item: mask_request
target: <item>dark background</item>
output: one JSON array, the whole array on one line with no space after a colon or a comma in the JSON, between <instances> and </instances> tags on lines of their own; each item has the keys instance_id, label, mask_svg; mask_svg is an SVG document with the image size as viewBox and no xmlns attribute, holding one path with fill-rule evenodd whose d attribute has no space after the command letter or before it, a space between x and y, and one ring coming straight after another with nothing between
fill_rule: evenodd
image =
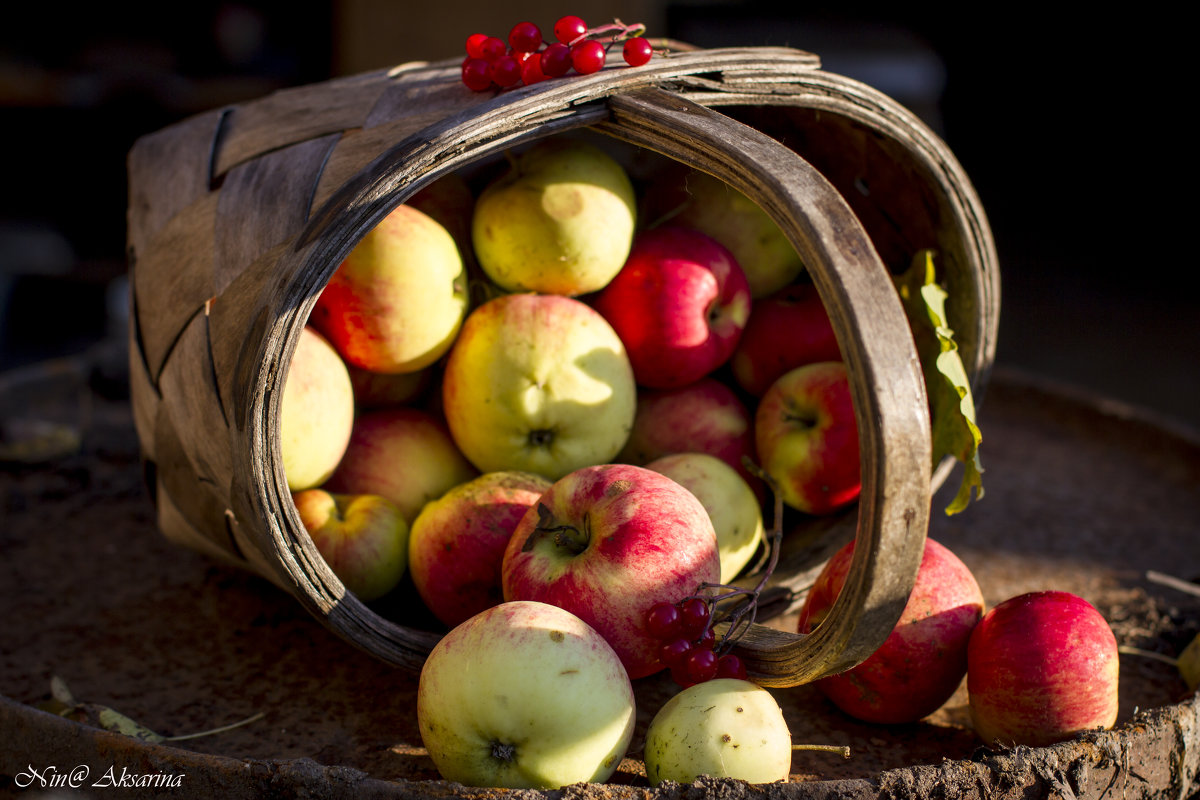
<instances>
[{"instance_id":1,"label":"dark background","mask_svg":"<svg viewBox=\"0 0 1200 800\"><path fill-rule=\"evenodd\" d=\"M136 137L193 113L298 85L411 60L456 56L471 31L499 32L523 18L549 27L561 13L579 13L595 23L616 17L648 23L651 32L703 45L788 45L817 52L828 69L868 82L915 110L945 139L971 177L990 218L999 251L1003 290L998 365L1022 368L1200 426L1200 322L1193 290L1191 179L1195 157L1182 74L1181 21L1135 16L1054 16L1042 8L980 5L946 14L883 3L840 4L838 13L822 13L797 3L656 1L459 3L440 8L411 8L409 3L350 0L308 3L184 2L141 10L102 4L30 5L8 11L0 32L0 124L6 157L0 207L0 371L87 348L106 337L124 336L125 155Z\"/></svg>"}]
</instances>

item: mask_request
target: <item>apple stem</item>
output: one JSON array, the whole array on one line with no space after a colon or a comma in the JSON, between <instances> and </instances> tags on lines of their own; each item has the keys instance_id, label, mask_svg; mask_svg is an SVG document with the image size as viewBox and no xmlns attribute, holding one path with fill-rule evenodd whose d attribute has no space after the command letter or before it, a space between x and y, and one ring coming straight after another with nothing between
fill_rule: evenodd
<instances>
[{"instance_id":1,"label":"apple stem","mask_svg":"<svg viewBox=\"0 0 1200 800\"><path fill-rule=\"evenodd\" d=\"M585 511L582 530L570 525L553 525L554 519L552 513L546 505L539 503L538 508L539 522L523 545L522 550L527 551L533 548L534 544L544 535L553 535L553 540L555 545L568 551L573 555L578 555L584 552L590 544L590 516Z\"/></svg>"},{"instance_id":2,"label":"apple stem","mask_svg":"<svg viewBox=\"0 0 1200 800\"><path fill-rule=\"evenodd\" d=\"M816 744L794 744L790 747L793 751L802 750L808 750L840 753L846 759L851 758L851 748L848 746L822 745Z\"/></svg>"}]
</instances>

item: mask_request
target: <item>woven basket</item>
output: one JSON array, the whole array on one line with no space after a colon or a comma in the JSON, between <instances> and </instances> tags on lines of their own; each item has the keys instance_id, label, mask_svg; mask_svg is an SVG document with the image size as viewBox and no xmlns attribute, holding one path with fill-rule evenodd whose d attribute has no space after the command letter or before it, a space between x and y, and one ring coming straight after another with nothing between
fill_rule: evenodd
<instances>
[{"instance_id":1,"label":"woven basket","mask_svg":"<svg viewBox=\"0 0 1200 800\"><path fill-rule=\"evenodd\" d=\"M532 140L585 127L714 174L756 201L779 223L800 253L828 311L850 372L860 431L863 486L857 512L856 559L839 602L814 635L800 636L757 626L738 645L754 679L765 685L794 685L859 663L884 640L902 611L919 565L934 490L952 464L931 471L930 421L921 367L890 273L908 266L915 251L935 247L956 316L951 320L976 396L982 393L993 358L998 314L998 275L991 233L973 188L946 146L908 111L869 87L820 69L816 55L786 48L679 51L638 68L614 68L493 94L470 92L460 83L458 61L409 65L279 92L259 100L198 115L138 140L129 156L132 405L160 529L167 538L261 574L281 587L340 636L389 663L416 670L440 635L385 619L347 592L319 555L300 521L283 475L278 436L281 391L295 343L320 291L355 243L396 205L438 178Z\"/></svg>"}]
</instances>

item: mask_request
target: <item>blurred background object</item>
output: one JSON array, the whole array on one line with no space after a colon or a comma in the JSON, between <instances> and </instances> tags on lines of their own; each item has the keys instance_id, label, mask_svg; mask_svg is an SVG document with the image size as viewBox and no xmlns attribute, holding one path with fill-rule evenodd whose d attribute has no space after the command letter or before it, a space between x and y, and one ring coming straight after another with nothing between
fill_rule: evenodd
<instances>
[{"instance_id":1,"label":"blurred background object","mask_svg":"<svg viewBox=\"0 0 1200 800\"><path fill-rule=\"evenodd\" d=\"M1019 367L1200 426L1200 318L1184 277L1189 270L1184 203L1175 199L1193 161L1162 103L1178 82L1170 24L1137 16L1056 17L1005 5L1004 12L936 13L918 4L840 3L836 12L769 0L601 0L426 3L362 0L239 3L214 1L165 4L155 13L98 4L25 4L8 10L0 35L0 119L7 155L0 209L0 371L121 338L125 333L125 156L134 139L193 113L257 97L282 88L412 61L460 57L465 36L475 31L502 34L523 18L549 28L561 14L576 13L592 22L645 22L651 33L705 46L787 45L818 53L827 69L870 83L913 110L944 138L971 177L989 214L999 250L1003 289L998 365Z\"/></svg>"}]
</instances>

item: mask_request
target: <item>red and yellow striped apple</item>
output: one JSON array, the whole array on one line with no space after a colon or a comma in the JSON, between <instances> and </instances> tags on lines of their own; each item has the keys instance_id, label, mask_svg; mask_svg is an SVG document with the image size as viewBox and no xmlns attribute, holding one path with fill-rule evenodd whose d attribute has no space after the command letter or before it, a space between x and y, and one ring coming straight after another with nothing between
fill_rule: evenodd
<instances>
[{"instance_id":1,"label":"red and yellow striped apple","mask_svg":"<svg viewBox=\"0 0 1200 800\"><path fill-rule=\"evenodd\" d=\"M720 579L720 560L716 535L706 509L689 490L661 474L633 465L607 464L581 468L556 481L518 525L510 541L503 562L503 588L505 600L535 600L565 608L595 628L616 651L631 678L640 678L663 668L658 656L661 643L645 629L645 615L658 602L675 602Z\"/></svg>"},{"instance_id":2,"label":"red and yellow striped apple","mask_svg":"<svg viewBox=\"0 0 1200 800\"><path fill-rule=\"evenodd\" d=\"M862 663L846 672L821 679L815 683L843 712L863 721L886 724L916 722L937 710L954 694L967 671L967 646L971 633L983 613L984 601L979 585L968 567L948 548L928 538L913 589L897 624L882 645ZM816 579L800 612L799 632L810 633L828 613L844 585L856 545L853 540L832 556Z\"/></svg>"},{"instance_id":3,"label":"red and yellow striped apple","mask_svg":"<svg viewBox=\"0 0 1200 800\"><path fill-rule=\"evenodd\" d=\"M971 717L977 734L986 744L1045 746L1086 730L1111 728L1118 716L1119 660L1116 640L1108 623L1096 608L1079 596L1064 591L1040 591L1013 597L990 610L973 630L968 649L968 688Z\"/></svg>"},{"instance_id":4,"label":"red and yellow striped apple","mask_svg":"<svg viewBox=\"0 0 1200 800\"><path fill-rule=\"evenodd\" d=\"M369 494L353 495L336 494L316 488L293 493L293 500L300 517L313 542L328 565L346 587L363 601L368 602L384 596L400 582L406 568L409 527L398 507L382 496Z\"/></svg>"},{"instance_id":5,"label":"red and yellow striped apple","mask_svg":"<svg viewBox=\"0 0 1200 800\"><path fill-rule=\"evenodd\" d=\"M415 588L428 609L442 622L452 627L502 601L501 566L509 539L520 520L550 486L550 481L532 473L506 471L487 473L451 489L439 498L426 504L412 524L408 541L409 572Z\"/></svg>"}]
</instances>

